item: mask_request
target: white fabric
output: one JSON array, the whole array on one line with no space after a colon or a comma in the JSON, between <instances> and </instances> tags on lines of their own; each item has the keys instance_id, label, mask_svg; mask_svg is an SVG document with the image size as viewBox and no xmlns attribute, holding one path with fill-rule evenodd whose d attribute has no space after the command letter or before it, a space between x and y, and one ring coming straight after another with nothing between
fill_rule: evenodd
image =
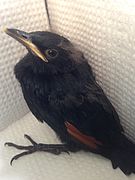
<instances>
[{"instance_id":1,"label":"white fabric","mask_svg":"<svg viewBox=\"0 0 135 180\"><path fill-rule=\"evenodd\" d=\"M130 0L119 0L115 1L111 0L48 0L53 29L58 32L69 38L73 42L82 50L92 66L99 82L116 108L128 135L135 140L135 77L135 16L135 2ZM13 68L16 63L25 53L24 48L11 38L1 32L0 35L0 118L0 129L4 128L13 121L18 120L0 133L0 180L51 180L99 180L135 180L135 175L131 175L128 179L119 169L113 170L110 161L100 156L90 153L82 152L68 154L64 153L58 156L43 152L35 153L21 158L13 163L13 168L9 164L10 158L20 151L10 147L3 147L4 141L11 141L20 144L30 144L27 140L22 137L25 132L38 142L49 143L60 143L55 134L46 124L41 124L35 119L31 113L24 116L28 111L26 104L23 99L19 86L13 74ZM44 0L0 0L0 27L15 27L26 31L41 30L47 30L47 25L46 16L44 8ZM18 119L23 116L21 120Z\"/></svg>"},{"instance_id":2,"label":"white fabric","mask_svg":"<svg viewBox=\"0 0 135 180\"><path fill-rule=\"evenodd\" d=\"M135 180L135 176L131 174L130 178L126 177L119 169L115 170L112 169L112 166L110 161L100 156L87 152L87 153L82 151L75 153L70 153L70 156L66 153L62 153L62 154L58 156L44 152L37 152L33 154L23 157L13 162L13 166L10 166L9 163L10 159L15 155L23 151L18 150L14 149L16 148L6 146L5 148L3 145L6 141L11 141L23 145L28 145L30 144L27 139L24 139L23 135L26 133L30 135L36 142L49 143L60 143L56 136L54 132L45 124L38 122L33 115L29 113L20 120L16 122L10 126L0 133L0 180L31 180L29 179L36 180L100 180Z\"/></svg>"},{"instance_id":3,"label":"white fabric","mask_svg":"<svg viewBox=\"0 0 135 180\"><path fill-rule=\"evenodd\" d=\"M22 97L22 94L18 84L14 76L13 71L14 66L19 59L24 56L25 53L27 52L24 47L3 32L3 31L5 27L12 28L18 28L27 31L46 30L48 26L47 25L47 20L45 12L44 1L45 0L22 0L24 1L16 0L0 0L0 130L1 130L6 127L14 121L20 118L29 111Z\"/></svg>"},{"instance_id":4,"label":"white fabric","mask_svg":"<svg viewBox=\"0 0 135 180\"><path fill-rule=\"evenodd\" d=\"M101 85L113 104L116 108L120 116L121 121L125 128L127 134L135 141L135 1L127 0L80 0L48 0L49 8L52 22L52 26L55 31L69 38L72 42L76 43L89 61L92 66L95 73L98 81Z\"/></svg>"}]
</instances>

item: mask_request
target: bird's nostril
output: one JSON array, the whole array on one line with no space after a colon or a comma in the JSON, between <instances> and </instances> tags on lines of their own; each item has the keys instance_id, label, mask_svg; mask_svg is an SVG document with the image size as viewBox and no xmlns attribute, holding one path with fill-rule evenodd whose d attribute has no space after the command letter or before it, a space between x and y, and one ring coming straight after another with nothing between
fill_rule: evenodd
<instances>
[{"instance_id":1,"label":"bird's nostril","mask_svg":"<svg viewBox=\"0 0 135 180\"><path fill-rule=\"evenodd\" d=\"M22 37L26 39L29 38L24 34L22 34Z\"/></svg>"},{"instance_id":2,"label":"bird's nostril","mask_svg":"<svg viewBox=\"0 0 135 180\"><path fill-rule=\"evenodd\" d=\"M28 39L28 37L29 37L27 33L23 32L18 32L20 31L16 32L21 35L23 38Z\"/></svg>"}]
</instances>

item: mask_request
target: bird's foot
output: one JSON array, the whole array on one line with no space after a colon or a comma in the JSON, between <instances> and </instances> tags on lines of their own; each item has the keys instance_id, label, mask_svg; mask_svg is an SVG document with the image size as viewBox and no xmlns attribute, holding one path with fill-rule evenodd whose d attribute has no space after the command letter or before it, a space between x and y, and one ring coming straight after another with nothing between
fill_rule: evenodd
<instances>
[{"instance_id":1,"label":"bird's foot","mask_svg":"<svg viewBox=\"0 0 135 180\"><path fill-rule=\"evenodd\" d=\"M12 166L12 162L15 160L16 160L21 157L26 155L31 154L37 151L42 151L47 152L58 155L62 152L65 152L69 154L67 145L65 144L47 144L37 143L29 136L25 134L24 137L28 139L31 143L32 145L27 146L23 146L15 144L10 142L7 142L4 144L12 147L16 147L14 148L21 150L27 150L23 152L14 156L11 160L10 163Z\"/></svg>"}]
</instances>

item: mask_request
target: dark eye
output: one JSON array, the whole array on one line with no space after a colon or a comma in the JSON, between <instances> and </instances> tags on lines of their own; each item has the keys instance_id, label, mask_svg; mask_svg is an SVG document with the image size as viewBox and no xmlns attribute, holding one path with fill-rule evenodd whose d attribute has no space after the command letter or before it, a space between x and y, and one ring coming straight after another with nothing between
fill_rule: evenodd
<instances>
[{"instance_id":1,"label":"dark eye","mask_svg":"<svg viewBox=\"0 0 135 180\"><path fill-rule=\"evenodd\" d=\"M54 49L47 49L45 52L46 55L51 58L56 58L58 54L58 51Z\"/></svg>"}]
</instances>

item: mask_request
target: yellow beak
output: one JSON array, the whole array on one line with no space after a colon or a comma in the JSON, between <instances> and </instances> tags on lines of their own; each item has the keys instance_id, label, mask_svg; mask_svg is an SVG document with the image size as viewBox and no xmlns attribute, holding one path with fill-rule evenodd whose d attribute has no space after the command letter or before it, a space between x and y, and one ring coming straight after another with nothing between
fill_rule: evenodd
<instances>
[{"instance_id":1,"label":"yellow beak","mask_svg":"<svg viewBox=\"0 0 135 180\"><path fill-rule=\"evenodd\" d=\"M15 29L9 29L7 28L3 31L6 31L4 32L18 41L22 44L29 49L36 55L41 59L46 62L48 62L48 61L45 56L33 42L31 42L31 39L30 34L23 31L22 31Z\"/></svg>"}]
</instances>

